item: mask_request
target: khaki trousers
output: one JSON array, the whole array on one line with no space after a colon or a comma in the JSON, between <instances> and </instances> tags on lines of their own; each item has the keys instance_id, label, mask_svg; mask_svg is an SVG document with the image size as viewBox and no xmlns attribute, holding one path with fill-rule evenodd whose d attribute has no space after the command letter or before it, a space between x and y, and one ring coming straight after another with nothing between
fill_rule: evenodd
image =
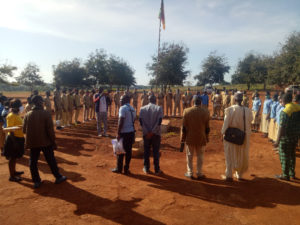
<instances>
[{"instance_id":1,"label":"khaki trousers","mask_svg":"<svg viewBox=\"0 0 300 225\"><path fill-rule=\"evenodd\" d=\"M191 145L186 144L186 150L187 168L187 172L191 177L193 174L193 156L196 155L197 157L197 169L196 174L197 176L201 176L202 174L203 156L204 150L205 150L205 146L201 146Z\"/></svg>"},{"instance_id":2,"label":"khaki trousers","mask_svg":"<svg viewBox=\"0 0 300 225\"><path fill-rule=\"evenodd\" d=\"M80 112L80 108L77 108L75 111L75 118L74 119L76 124L78 121L79 114Z\"/></svg>"},{"instance_id":3,"label":"khaki trousers","mask_svg":"<svg viewBox=\"0 0 300 225\"><path fill-rule=\"evenodd\" d=\"M55 110L55 120L62 120L62 110L61 109L59 110Z\"/></svg>"},{"instance_id":4,"label":"khaki trousers","mask_svg":"<svg viewBox=\"0 0 300 225\"><path fill-rule=\"evenodd\" d=\"M89 108L85 106L84 107L83 120L83 121L87 121L88 120L89 112Z\"/></svg>"},{"instance_id":5,"label":"khaki trousers","mask_svg":"<svg viewBox=\"0 0 300 225\"><path fill-rule=\"evenodd\" d=\"M181 109L180 102L178 103L175 102L174 105L174 116L176 116L177 109L178 109L179 117L181 114Z\"/></svg>"},{"instance_id":6,"label":"khaki trousers","mask_svg":"<svg viewBox=\"0 0 300 225\"><path fill-rule=\"evenodd\" d=\"M172 114L172 103L167 103L166 108L166 115L169 116L169 111L170 113L170 117Z\"/></svg>"},{"instance_id":7,"label":"khaki trousers","mask_svg":"<svg viewBox=\"0 0 300 225\"><path fill-rule=\"evenodd\" d=\"M70 125L71 123L72 125L72 120L74 112L74 110L72 110L68 112L68 117L69 121L68 119Z\"/></svg>"},{"instance_id":8,"label":"khaki trousers","mask_svg":"<svg viewBox=\"0 0 300 225\"><path fill-rule=\"evenodd\" d=\"M62 121L61 125L64 126L68 125L68 119L67 121L68 115L67 117L68 112L66 112L62 111Z\"/></svg>"}]
</instances>

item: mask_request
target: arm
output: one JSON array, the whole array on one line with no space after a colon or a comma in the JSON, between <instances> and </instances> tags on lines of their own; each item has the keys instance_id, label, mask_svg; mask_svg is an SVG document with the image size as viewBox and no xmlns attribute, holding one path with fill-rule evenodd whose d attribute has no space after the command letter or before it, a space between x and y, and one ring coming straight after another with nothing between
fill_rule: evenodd
<instances>
[{"instance_id":1,"label":"arm","mask_svg":"<svg viewBox=\"0 0 300 225\"><path fill-rule=\"evenodd\" d=\"M49 139L55 150L56 148L57 150L57 147L55 141L55 133L53 127L53 122L51 116L51 114L47 112L46 123L46 128L48 136Z\"/></svg>"},{"instance_id":2,"label":"arm","mask_svg":"<svg viewBox=\"0 0 300 225\"><path fill-rule=\"evenodd\" d=\"M118 125L117 138L119 142L120 138L121 131L123 127L125 118L123 117L119 117Z\"/></svg>"}]
</instances>

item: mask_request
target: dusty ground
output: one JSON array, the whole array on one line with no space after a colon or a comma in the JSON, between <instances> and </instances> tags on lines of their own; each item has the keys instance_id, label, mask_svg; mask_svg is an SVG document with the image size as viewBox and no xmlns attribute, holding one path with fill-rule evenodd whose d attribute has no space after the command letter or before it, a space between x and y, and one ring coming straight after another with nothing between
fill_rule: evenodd
<instances>
[{"instance_id":1,"label":"dusty ground","mask_svg":"<svg viewBox=\"0 0 300 225\"><path fill-rule=\"evenodd\" d=\"M179 129L181 121L178 117L171 121L172 128L170 133L163 135L161 153L161 168L164 172L162 176L144 175L142 171L143 165L143 159L132 159L131 168L132 175L128 176L113 173L109 170L114 167L116 160L112 153L110 138L97 138L95 121L91 121L83 125L66 129L57 133L57 143L59 147L55 154L62 174L68 176L68 181L58 185L53 184L54 178L42 156L39 163L40 174L44 182L41 188L35 190L32 186L28 164L28 152L18 161L17 170L25 170L24 179L21 183L13 183L8 181L8 174L7 161L2 157L0 161L0 225L27 224L46 225L55 224L134 224L138 225L149 224L157 225L164 224L203 224L264 225L269 224L273 225L286 224L295 225L299 224L300 214L300 181L286 182L275 180L272 176L281 172L278 156L272 149L271 144L258 133L251 135L250 160L250 168L245 177L249 181L243 182L226 183L220 179L220 175L224 173L225 167L223 148L220 133L222 121L211 120L211 128L210 141L206 149L203 170L208 178L202 181L190 181L183 176L186 169L185 153L178 152L179 146ZM109 118L109 135L115 136L117 118ZM300 153L297 151L297 165L296 174L300 173L299 159Z\"/></svg>"}]
</instances>

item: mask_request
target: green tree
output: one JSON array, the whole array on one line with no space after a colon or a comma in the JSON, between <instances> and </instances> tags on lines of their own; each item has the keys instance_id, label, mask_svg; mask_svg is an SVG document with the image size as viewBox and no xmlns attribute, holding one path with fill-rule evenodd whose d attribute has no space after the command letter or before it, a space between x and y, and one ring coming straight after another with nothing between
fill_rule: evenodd
<instances>
[{"instance_id":1,"label":"green tree","mask_svg":"<svg viewBox=\"0 0 300 225\"><path fill-rule=\"evenodd\" d=\"M217 83L224 83L224 75L229 72L230 68L225 57L226 56L220 56L215 53L217 52L211 52L207 58L202 62L202 71L193 78L197 80L197 85L204 85L208 83L212 85L212 84Z\"/></svg>"},{"instance_id":2,"label":"green tree","mask_svg":"<svg viewBox=\"0 0 300 225\"><path fill-rule=\"evenodd\" d=\"M87 60L85 63L86 70L89 77L89 82L93 84L99 83L100 84L107 84L109 83L108 70L108 61L106 52L102 49L98 50L97 50L89 55Z\"/></svg>"},{"instance_id":3,"label":"green tree","mask_svg":"<svg viewBox=\"0 0 300 225\"><path fill-rule=\"evenodd\" d=\"M112 88L112 85L123 86L127 86L127 87L135 84L136 83L134 75L134 71L129 64L122 59L118 57L112 55L107 62L107 74L108 80L107 84L109 84Z\"/></svg>"},{"instance_id":4,"label":"green tree","mask_svg":"<svg viewBox=\"0 0 300 225\"><path fill-rule=\"evenodd\" d=\"M9 77L13 77L13 73L16 69L17 71L17 67L5 64L4 63L1 67L0 65L0 83L6 83L4 84L8 83L7 78Z\"/></svg>"},{"instance_id":5,"label":"green tree","mask_svg":"<svg viewBox=\"0 0 300 225\"><path fill-rule=\"evenodd\" d=\"M30 90L33 91L33 87L36 86L41 86L46 85L39 74L40 71L38 66L36 64L32 63L28 63L27 65L21 73L20 76L16 78L17 82L20 84L30 87Z\"/></svg>"},{"instance_id":6,"label":"green tree","mask_svg":"<svg viewBox=\"0 0 300 225\"><path fill-rule=\"evenodd\" d=\"M183 81L188 77L189 71L185 68L187 64L187 54L190 50L182 44L174 44L163 43L162 47L158 56L156 55L152 56L152 63L148 63L146 67L149 72L149 74L152 78L150 83L165 85L163 86L170 85L183 85Z\"/></svg>"},{"instance_id":7,"label":"green tree","mask_svg":"<svg viewBox=\"0 0 300 225\"><path fill-rule=\"evenodd\" d=\"M72 87L76 87L89 84L85 67L82 66L81 63L80 59L76 58L72 59L74 60L60 62L57 66L53 66L54 82L56 85L61 86Z\"/></svg>"}]
</instances>

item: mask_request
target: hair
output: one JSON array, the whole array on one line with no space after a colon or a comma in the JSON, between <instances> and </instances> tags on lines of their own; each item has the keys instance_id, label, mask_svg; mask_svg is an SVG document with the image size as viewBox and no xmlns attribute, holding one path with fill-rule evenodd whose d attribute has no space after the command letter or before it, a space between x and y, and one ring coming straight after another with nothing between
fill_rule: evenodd
<instances>
[{"instance_id":1,"label":"hair","mask_svg":"<svg viewBox=\"0 0 300 225\"><path fill-rule=\"evenodd\" d=\"M19 109L22 105L21 101L19 99L15 99L15 100L11 102L11 109L13 113L18 113L19 111Z\"/></svg>"},{"instance_id":2,"label":"hair","mask_svg":"<svg viewBox=\"0 0 300 225\"><path fill-rule=\"evenodd\" d=\"M41 96L37 95L35 96L33 96L31 100L34 105L38 105L43 102L43 98Z\"/></svg>"},{"instance_id":3,"label":"hair","mask_svg":"<svg viewBox=\"0 0 300 225\"><path fill-rule=\"evenodd\" d=\"M292 98L293 98L291 93L287 93L283 95L283 101L284 103L288 103L292 102Z\"/></svg>"},{"instance_id":4,"label":"hair","mask_svg":"<svg viewBox=\"0 0 300 225\"><path fill-rule=\"evenodd\" d=\"M156 104L156 99L155 95L150 95L149 97L149 101L154 104Z\"/></svg>"},{"instance_id":5,"label":"hair","mask_svg":"<svg viewBox=\"0 0 300 225\"><path fill-rule=\"evenodd\" d=\"M194 103L194 105L198 106L201 105L202 100L200 96L196 95L193 97Z\"/></svg>"}]
</instances>

